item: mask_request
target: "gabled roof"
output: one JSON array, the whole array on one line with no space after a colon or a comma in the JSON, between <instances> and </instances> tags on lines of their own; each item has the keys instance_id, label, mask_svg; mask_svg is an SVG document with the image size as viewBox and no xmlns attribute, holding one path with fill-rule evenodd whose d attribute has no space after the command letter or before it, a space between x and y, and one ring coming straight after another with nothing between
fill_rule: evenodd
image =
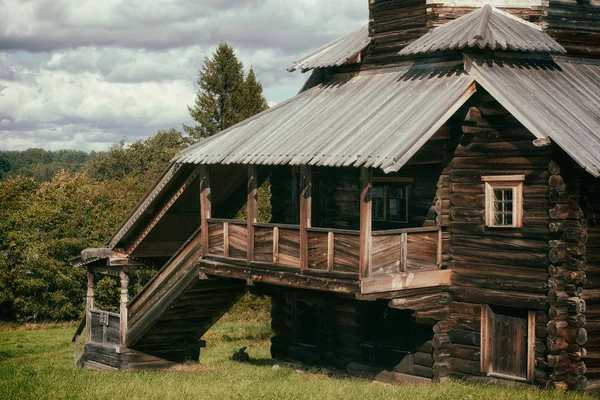
<instances>
[{"instance_id":1,"label":"gabled roof","mask_svg":"<svg viewBox=\"0 0 600 400\"><path fill-rule=\"evenodd\" d=\"M180 152L173 161L180 163L209 164L304 165L327 166L361 166L381 168L386 171L397 171L419 149L474 91L473 79L456 67L452 69L426 69L409 63L399 70L375 74L362 74L347 80L336 80L310 89L293 98Z\"/></svg>"},{"instance_id":2,"label":"gabled roof","mask_svg":"<svg viewBox=\"0 0 600 400\"><path fill-rule=\"evenodd\" d=\"M595 177L600 177L600 63L591 61L582 62L562 60L548 62L520 60L500 60L493 62L473 61L470 71L480 85L485 89L532 133L539 138L549 137L579 164Z\"/></svg>"},{"instance_id":3,"label":"gabled roof","mask_svg":"<svg viewBox=\"0 0 600 400\"><path fill-rule=\"evenodd\" d=\"M178 163L215 164L297 165L372 167L382 169L385 173L399 170L434 133L474 92L474 82L478 83L538 138L550 137L593 176L600 177L600 64L592 62L511 59L491 64L472 62L468 74L457 68L449 70L410 62L394 71L364 72L347 80L336 80L310 89L293 98L180 152L173 160Z\"/></svg>"},{"instance_id":4,"label":"gabled roof","mask_svg":"<svg viewBox=\"0 0 600 400\"><path fill-rule=\"evenodd\" d=\"M439 51L459 50L469 48L550 53L565 53L564 48L548 35L543 32L541 27L486 4L482 7L430 31L400 51L399 55L413 55Z\"/></svg>"},{"instance_id":5,"label":"gabled roof","mask_svg":"<svg viewBox=\"0 0 600 400\"><path fill-rule=\"evenodd\" d=\"M331 42L323 46L311 53L294 62L287 70L291 72L296 70L300 70L304 71L317 68L321 68L337 66L345 64L354 58L367 47L370 42L368 31L368 24Z\"/></svg>"}]
</instances>

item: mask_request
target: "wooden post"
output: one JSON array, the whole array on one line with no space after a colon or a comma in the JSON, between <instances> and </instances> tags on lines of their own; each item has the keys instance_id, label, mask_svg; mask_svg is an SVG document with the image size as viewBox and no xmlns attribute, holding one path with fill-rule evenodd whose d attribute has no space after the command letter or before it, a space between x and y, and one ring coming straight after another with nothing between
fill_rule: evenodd
<instances>
[{"instance_id":1,"label":"wooden post","mask_svg":"<svg viewBox=\"0 0 600 400\"><path fill-rule=\"evenodd\" d=\"M223 256L225 257L229 257L229 223L224 221L223 226Z\"/></svg>"},{"instance_id":2,"label":"wooden post","mask_svg":"<svg viewBox=\"0 0 600 400\"><path fill-rule=\"evenodd\" d=\"M437 267L441 269L442 263L442 250L443 234L441 226L440 228L437 237Z\"/></svg>"},{"instance_id":3,"label":"wooden post","mask_svg":"<svg viewBox=\"0 0 600 400\"><path fill-rule=\"evenodd\" d=\"M328 236L327 259L327 269L329 272L333 271L334 259L334 251L335 247L334 246L335 240L334 233L332 232L328 232Z\"/></svg>"},{"instance_id":4,"label":"wooden post","mask_svg":"<svg viewBox=\"0 0 600 400\"><path fill-rule=\"evenodd\" d=\"M279 228L274 226L273 231L273 264L277 264L279 261Z\"/></svg>"},{"instance_id":5,"label":"wooden post","mask_svg":"<svg viewBox=\"0 0 600 400\"><path fill-rule=\"evenodd\" d=\"M312 185L311 166L302 166L300 170L301 185L300 186L300 256L300 264L302 270L308 269L308 235L307 228L311 228L312 202Z\"/></svg>"},{"instance_id":6,"label":"wooden post","mask_svg":"<svg viewBox=\"0 0 600 400\"><path fill-rule=\"evenodd\" d=\"M208 219L211 218L211 199L210 192L209 169L208 165L200 165L200 198L201 220L201 230L202 254L204 255L208 253L209 245L209 238Z\"/></svg>"},{"instance_id":7,"label":"wooden post","mask_svg":"<svg viewBox=\"0 0 600 400\"><path fill-rule=\"evenodd\" d=\"M91 317L91 310L94 309L94 274L88 268L87 279L87 286L86 309L86 343L92 342L91 341L92 324Z\"/></svg>"},{"instance_id":8,"label":"wooden post","mask_svg":"<svg viewBox=\"0 0 600 400\"><path fill-rule=\"evenodd\" d=\"M247 220L247 262L249 263L254 260L254 225L257 221L258 215L258 203L257 199L258 193L258 189L257 182L258 178L256 165L249 165L248 170L247 210L248 217Z\"/></svg>"},{"instance_id":9,"label":"wooden post","mask_svg":"<svg viewBox=\"0 0 600 400\"><path fill-rule=\"evenodd\" d=\"M120 271L120 344L124 346L127 332L128 322L128 305L129 299L128 292L129 278L127 272L123 271Z\"/></svg>"},{"instance_id":10,"label":"wooden post","mask_svg":"<svg viewBox=\"0 0 600 400\"><path fill-rule=\"evenodd\" d=\"M372 220L372 171L368 168L361 168L360 222L360 256L359 265L360 275L363 279L369 276L371 260L371 242Z\"/></svg>"},{"instance_id":11,"label":"wooden post","mask_svg":"<svg viewBox=\"0 0 600 400\"><path fill-rule=\"evenodd\" d=\"M402 256L401 261L400 272L406 272L407 270L408 248L408 236L406 232L405 232L401 234L402 253L401 256Z\"/></svg>"}]
</instances>

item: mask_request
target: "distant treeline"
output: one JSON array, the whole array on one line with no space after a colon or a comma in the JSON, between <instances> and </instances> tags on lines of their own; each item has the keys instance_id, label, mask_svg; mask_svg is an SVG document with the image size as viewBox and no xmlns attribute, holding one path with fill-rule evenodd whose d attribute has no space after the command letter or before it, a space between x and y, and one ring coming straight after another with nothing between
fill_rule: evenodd
<instances>
[{"instance_id":1,"label":"distant treeline","mask_svg":"<svg viewBox=\"0 0 600 400\"><path fill-rule=\"evenodd\" d=\"M37 148L32 148L22 151L0 151L0 180L16 176L30 177L39 182L47 181L51 180L56 173L62 170L73 172L80 170L85 163L92 157L96 155L94 152L90 153L76 150L67 150L49 151Z\"/></svg>"}]
</instances>

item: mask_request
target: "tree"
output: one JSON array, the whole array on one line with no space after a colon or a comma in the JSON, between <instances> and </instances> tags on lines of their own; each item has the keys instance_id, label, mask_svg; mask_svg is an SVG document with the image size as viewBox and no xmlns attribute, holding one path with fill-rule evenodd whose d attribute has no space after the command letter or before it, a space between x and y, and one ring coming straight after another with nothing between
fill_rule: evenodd
<instances>
[{"instance_id":1,"label":"tree","mask_svg":"<svg viewBox=\"0 0 600 400\"><path fill-rule=\"evenodd\" d=\"M267 108L266 101L262 95L262 86L256 79L254 72L251 68L246 80L244 80L243 64L238 60L233 48L225 43L221 43L213 54L212 58L205 58L204 64L199 73L198 82L199 88L193 108L188 106L188 110L191 116L199 125L193 126L184 125L184 129L190 136L199 139L213 135Z\"/></svg>"},{"instance_id":2,"label":"tree","mask_svg":"<svg viewBox=\"0 0 600 400\"><path fill-rule=\"evenodd\" d=\"M242 91L242 100L240 114L242 120L252 117L252 116L268 109L268 105L266 100L262 94L263 88L261 83L257 81L253 68L251 67L243 86Z\"/></svg>"},{"instance_id":3,"label":"tree","mask_svg":"<svg viewBox=\"0 0 600 400\"><path fill-rule=\"evenodd\" d=\"M4 157L0 157L0 181L5 173L11 170L11 165L9 161L5 158Z\"/></svg>"}]
</instances>

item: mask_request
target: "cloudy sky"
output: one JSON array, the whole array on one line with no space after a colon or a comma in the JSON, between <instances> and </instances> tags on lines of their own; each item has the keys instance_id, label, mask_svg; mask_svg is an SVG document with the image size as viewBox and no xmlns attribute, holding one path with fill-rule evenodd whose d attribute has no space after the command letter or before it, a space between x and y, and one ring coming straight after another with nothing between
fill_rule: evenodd
<instances>
[{"instance_id":1,"label":"cloudy sky","mask_svg":"<svg viewBox=\"0 0 600 400\"><path fill-rule=\"evenodd\" d=\"M284 70L294 60L325 43L366 23L368 19L367 0L61 0L0 0L0 150L17 150L36 147L52 150L61 149L104 150L124 137L133 141L151 136L158 130L191 123L186 106L194 101L199 67L221 41L227 42L235 48L245 67L253 66L269 103L273 105L295 94L308 76L299 72L289 73Z\"/></svg>"}]
</instances>

